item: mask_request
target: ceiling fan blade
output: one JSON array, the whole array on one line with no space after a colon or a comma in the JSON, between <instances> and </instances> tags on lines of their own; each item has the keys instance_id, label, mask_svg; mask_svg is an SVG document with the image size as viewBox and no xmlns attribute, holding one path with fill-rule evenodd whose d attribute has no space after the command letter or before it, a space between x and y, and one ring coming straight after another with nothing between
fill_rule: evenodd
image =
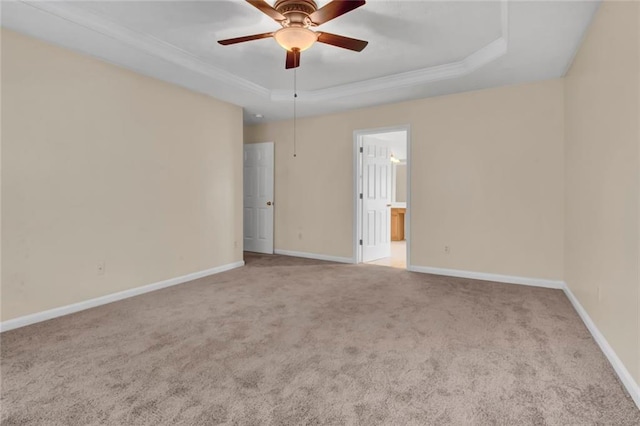
<instances>
[{"instance_id":1,"label":"ceiling fan blade","mask_svg":"<svg viewBox=\"0 0 640 426\"><path fill-rule=\"evenodd\" d=\"M271 37L272 37L273 33L263 33L262 34L258 34L247 36L234 38L230 39L220 40L217 42L222 45L229 45L239 43Z\"/></svg>"},{"instance_id":2,"label":"ceiling fan blade","mask_svg":"<svg viewBox=\"0 0 640 426\"><path fill-rule=\"evenodd\" d=\"M310 20L316 25L320 25L349 12L365 4L367 2L363 0L334 0L321 8L309 15Z\"/></svg>"},{"instance_id":3,"label":"ceiling fan blade","mask_svg":"<svg viewBox=\"0 0 640 426\"><path fill-rule=\"evenodd\" d=\"M300 66L300 53L301 53L299 49L295 49L291 51L287 51L286 58L286 64L285 68L287 69L296 68Z\"/></svg>"},{"instance_id":4,"label":"ceiling fan blade","mask_svg":"<svg viewBox=\"0 0 640 426\"><path fill-rule=\"evenodd\" d=\"M249 3L273 19L277 21L283 21L287 18L279 12L264 0L245 0Z\"/></svg>"},{"instance_id":5,"label":"ceiling fan blade","mask_svg":"<svg viewBox=\"0 0 640 426\"><path fill-rule=\"evenodd\" d=\"M360 52L368 45L367 41L356 39L334 34L324 32L320 32L317 41L323 43L351 50Z\"/></svg>"}]
</instances>

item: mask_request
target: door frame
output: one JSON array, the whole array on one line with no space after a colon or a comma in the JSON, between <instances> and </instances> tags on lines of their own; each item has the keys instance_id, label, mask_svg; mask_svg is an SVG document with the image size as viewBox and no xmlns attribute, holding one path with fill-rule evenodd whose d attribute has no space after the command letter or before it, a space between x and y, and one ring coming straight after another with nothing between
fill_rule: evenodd
<instances>
[{"instance_id":1,"label":"door frame","mask_svg":"<svg viewBox=\"0 0 640 426\"><path fill-rule=\"evenodd\" d=\"M408 270L411 264L410 260L411 234L411 167L412 163L411 146L411 126L407 124L394 126L354 130L353 135L353 245L353 263L357 264L363 262L363 247L358 243L363 236L362 227L363 223L362 216L362 201L359 197L362 171L362 158L360 151L363 136L400 131L406 131L407 155L407 199L406 203L407 207L405 232L406 246L406 267Z\"/></svg>"}]
</instances>

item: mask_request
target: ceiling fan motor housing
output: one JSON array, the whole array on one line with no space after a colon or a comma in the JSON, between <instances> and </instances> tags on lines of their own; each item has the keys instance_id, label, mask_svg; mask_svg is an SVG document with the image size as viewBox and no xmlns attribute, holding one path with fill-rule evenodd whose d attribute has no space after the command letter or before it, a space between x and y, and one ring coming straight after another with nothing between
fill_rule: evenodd
<instances>
[{"instance_id":1,"label":"ceiling fan motor housing","mask_svg":"<svg viewBox=\"0 0 640 426\"><path fill-rule=\"evenodd\" d=\"M287 18L287 21L280 23L284 26L307 27L313 24L309 19L309 15L318 9L317 4L312 0L277 0L274 6L275 9Z\"/></svg>"}]
</instances>

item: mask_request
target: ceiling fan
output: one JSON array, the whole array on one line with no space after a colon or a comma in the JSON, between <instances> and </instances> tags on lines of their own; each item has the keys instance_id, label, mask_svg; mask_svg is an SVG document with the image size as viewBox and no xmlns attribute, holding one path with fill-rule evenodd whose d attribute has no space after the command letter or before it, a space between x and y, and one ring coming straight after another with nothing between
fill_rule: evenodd
<instances>
[{"instance_id":1,"label":"ceiling fan","mask_svg":"<svg viewBox=\"0 0 640 426\"><path fill-rule=\"evenodd\" d=\"M223 45L228 45L272 37L287 51L286 58L286 69L295 68L300 65L300 53L312 46L315 41L355 51L361 51L367 46L368 42L343 36L311 29L349 12L365 4L365 0L334 0L319 9L314 0L276 0L274 7L264 0L245 0L249 3L279 23L282 27L277 31L217 41Z\"/></svg>"}]
</instances>

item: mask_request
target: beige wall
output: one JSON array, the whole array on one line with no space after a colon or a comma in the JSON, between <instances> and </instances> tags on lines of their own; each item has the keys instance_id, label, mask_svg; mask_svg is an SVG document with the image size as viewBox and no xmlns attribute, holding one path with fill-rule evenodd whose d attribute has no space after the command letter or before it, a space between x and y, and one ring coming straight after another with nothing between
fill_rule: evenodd
<instances>
[{"instance_id":1,"label":"beige wall","mask_svg":"<svg viewBox=\"0 0 640 426\"><path fill-rule=\"evenodd\" d=\"M36 312L242 260L241 246L242 176L242 111L236 107L3 29L2 34L2 321ZM106 261L106 274L97 276L97 263Z\"/></svg>"},{"instance_id":2,"label":"beige wall","mask_svg":"<svg viewBox=\"0 0 640 426\"><path fill-rule=\"evenodd\" d=\"M415 265L557 280L563 279L563 84L561 80L543 82L406 102L298 120L298 157L292 157L292 123L288 121L245 127L245 143L275 141L276 173L275 246L279 249L352 258L353 178L353 130L407 124L411 124L412 166L411 264ZM451 246L451 254L445 254L444 246Z\"/></svg>"},{"instance_id":3,"label":"beige wall","mask_svg":"<svg viewBox=\"0 0 640 426\"><path fill-rule=\"evenodd\" d=\"M639 236L640 170L639 152L640 135L638 127L640 120L639 24L639 4L628 2L604 2L597 14L566 78L566 206L565 281L636 380L640 383L640 307Z\"/></svg>"},{"instance_id":4,"label":"beige wall","mask_svg":"<svg viewBox=\"0 0 640 426\"><path fill-rule=\"evenodd\" d=\"M352 131L410 123L412 131L412 265L551 279L564 279L632 374L640 383L640 70L640 7L637 3L605 2L597 15L566 79L401 103L299 120L298 158L293 159L290 121L247 127L244 142L276 141L276 248L344 257L352 257ZM241 260L241 109L2 29L2 82L1 319L5 320ZM107 273L98 276L96 268L105 261ZM453 249L447 256L443 249L446 244Z\"/></svg>"}]
</instances>

